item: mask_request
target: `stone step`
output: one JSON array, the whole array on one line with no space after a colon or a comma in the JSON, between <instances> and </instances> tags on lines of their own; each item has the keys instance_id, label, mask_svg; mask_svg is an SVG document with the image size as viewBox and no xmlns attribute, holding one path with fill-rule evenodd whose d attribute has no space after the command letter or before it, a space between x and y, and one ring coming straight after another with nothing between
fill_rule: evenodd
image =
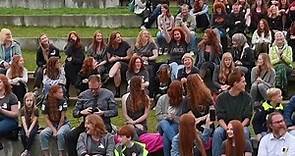
<instances>
[{"instance_id":1,"label":"stone step","mask_svg":"<svg viewBox=\"0 0 295 156\"><path fill-rule=\"evenodd\" d=\"M33 9L55 8L65 8L63 7L70 8L101 8L116 7L120 5L120 1L127 1L125 0L29 0L31 1L25 0L1 0L0 6L3 7L11 8L12 7L21 7Z\"/></svg>"},{"instance_id":2,"label":"stone step","mask_svg":"<svg viewBox=\"0 0 295 156\"><path fill-rule=\"evenodd\" d=\"M38 16L34 15L30 16L16 16L6 15L2 15L1 14L0 19L2 25L28 26L36 26L59 27L65 26L82 27L101 27L105 28L130 27L128 28L134 27L138 27L142 24L142 20L139 16L133 15L78 15L46 15Z\"/></svg>"}]
</instances>

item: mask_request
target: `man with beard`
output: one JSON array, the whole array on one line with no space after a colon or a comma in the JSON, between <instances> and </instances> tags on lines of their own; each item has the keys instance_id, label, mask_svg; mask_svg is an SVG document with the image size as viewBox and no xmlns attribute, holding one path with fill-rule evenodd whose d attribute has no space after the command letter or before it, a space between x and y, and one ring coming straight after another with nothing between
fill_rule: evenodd
<instances>
[{"instance_id":1,"label":"man with beard","mask_svg":"<svg viewBox=\"0 0 295 156\"><path fill-rule=\"evenodd\" d=\"M286 124L283 117L281 113L277 112L272 112L268 117L268 118L267 122L270 133L263 137L261 140L258 151L258 156L284 156L286 155L291 156L295 155L295 146L294 141L295 143L295 137L288 133Z\"/></svg>"},{"instance_id":2,"label":"man with beard","mask_svg":"<svg viewBox=\"0 0 295 156\"><path fill-rule=\"evenodd\" d=\"M36 54L36 60L37 68L35 71L35 76L34 74L35 79L34 88L40 88L42 83L43 78L43 74L44 68L46 65L50 57L54 57L52 56L59 57L60 59L59 49L55 47L52 43L50 43L48 38L46 34L42 33L39 38L39 47Z\"/></svg>"}]
</instances>

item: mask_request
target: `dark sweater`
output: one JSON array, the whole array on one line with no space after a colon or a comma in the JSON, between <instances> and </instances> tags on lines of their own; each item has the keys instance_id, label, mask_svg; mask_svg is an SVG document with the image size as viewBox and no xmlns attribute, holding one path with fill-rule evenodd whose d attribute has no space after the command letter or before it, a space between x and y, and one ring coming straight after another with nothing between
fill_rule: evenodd
<instances>
[{"instance_id":1,"label":"dark sweater","mask_svg":"<svg viewBox=\"0 0 295 156\"><path fill-rule=\"evenodd\" d=\"M236 120L238 120L242 122L245 118L251 119L253 110L252 107L251 99L250 95L246 92L239 93L241 94L237 96L234 96L230 95L228 91L225 91L218 96L216 103L216 115L218 120L223 119L227 125L228 123L228 122L235 119Z\"/></svg>"}]
</instances>

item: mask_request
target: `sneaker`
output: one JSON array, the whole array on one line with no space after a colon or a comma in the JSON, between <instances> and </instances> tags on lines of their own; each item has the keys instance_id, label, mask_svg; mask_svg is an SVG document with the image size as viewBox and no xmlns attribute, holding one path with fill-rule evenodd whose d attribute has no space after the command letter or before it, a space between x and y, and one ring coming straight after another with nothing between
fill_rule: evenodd
<instances>
[{"instance_id":1,"label":"sneaker","mask_svg":"<svg viewBox=\"0 0 295 156\"><path fill-rule=\"evenodd\" d=\"M28 150L24 150L21 154L20 156L28 156Z\"/></svg>"},{"instance_id":2,"label":"sneaker","mask_svg":"<svg viewBox=\"0 0 295 156\"><path fill-rule=\"evenodd\" d=\"M145 30L146 30L146 28L143 24L140 28L140 29Z\"/></svg>"},{"instance_id":3,"label":"sneaker","mask_svg":"<svg viewBox=\"0 0 295 156\"><path fill-rule=\"evenodd\" d=\"M149 19L150 18L146 18L144 21L144 23L148 23Z\"/></svg>"}]
</instances>

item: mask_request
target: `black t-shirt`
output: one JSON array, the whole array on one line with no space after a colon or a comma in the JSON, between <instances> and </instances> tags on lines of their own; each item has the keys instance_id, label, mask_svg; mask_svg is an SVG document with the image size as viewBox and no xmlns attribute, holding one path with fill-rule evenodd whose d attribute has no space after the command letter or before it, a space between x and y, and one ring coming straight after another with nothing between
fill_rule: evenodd
<instances>
[{"instance_id":1,"label":"black t-shirt","mask_svg":"<svg viewBox=\"0 0 295 156\"><path fill-rule=\"evenodd\" d=\"M126 148L123 152L124 155L127 156L141 156L143 152L143 147L140 145L136 143L134 143L132 147L128 148L127 146Z\"/></svg>"},{"instance_id":2,"label":"black t-shirt","mask_svg":"<svg viewBox=\"0 0 295 156\"><path fill-rule=\"evenodd\" d=\"M126 41L122 41L119 45L119 47L115 49L116 48L108 47L106 48L106 52L110 54L112 56L116 56L123 57L127 56L127 52L130 47L130 46Z\"/></svg>"},{"instance_id":3,"label":"black t-shirt","mask_svg":"<svg viewBox=\"0 0 295 156\"><path fill-rule=\"evenodd\" d=\"M150 57L153 56L153 50L157 49L157 47L155 43L153 42L149 42L149 43L142 47L138 48L135 47L134 51L140 56Z\"/></svg>"},{"instance_id":4,"label":"black t-shirt","mask_svg":"<svg viewBox=\"0 0 295 156\"><path fill-rule=\"evenodd\" d=\"M11 106L14 105L18 105L18 100L15 94L11 93L7 95L6 95L2 98L0 98L0 107L5 110L10 111L11 111Z\"/></svg>"},{"instance_id":5,"label":"black t-shirt","mask_svg":"<svg viewBox=\"0 0 295 156\"><path fill-rule=\"evenodd\" d=\"M35 109L31 111L27 111L26 113L25 108L24 106L23 106L20 111L20 116L23 117L24 115L26 122L27 126L29 127L32 123L31 115L34 114L34 116L39 117L39 112L38 108ZM37 125L38 123L38 119L36 124Z\"/></svg>"},{"instance_id":6,"label":"black t-shirt","mask_svg":"<svg viewBox=\"0 0 295 156\"><path fill-rule=\"evenodd\" d=\"M245 145L244 152L248 152L253 153L253 151L251 143L247 140L246 139ZM225 154L226 150L226 145L228 140L227 140L223 141L223 142L221 146L221 154ZM233 155L231 156L236 156L235 150L236 151L235 147L234 146L232 153Z\"/></svg>"},{"instance_id":7,"label":"black t-shirt","mask_svg":"<svg viewBox=\"0 0 295 156\"><path fill-rule=\"evenodd\" d=\"M186 53L187 53L187 43L184 42L184 43L177 44L176 42L172 41L169 44L169 48L170 62L175 62L179 64L182 64L181 61L182 56Z\"/></svg>"},{"instance_id":8,"label":"black t-shirt","mask_svg":"<svg viewBox=\"0 0 295 156\"><path fill-rule=\"evenodd\" d=\"M177 79L180 80L183 78L187 78L190 74L195 74L199 73L199 69L198 68L193 66L190 72L188 73L186 73L185 68L183 68L179 69L177 76Z\"/></svg>"}]
</instances>

